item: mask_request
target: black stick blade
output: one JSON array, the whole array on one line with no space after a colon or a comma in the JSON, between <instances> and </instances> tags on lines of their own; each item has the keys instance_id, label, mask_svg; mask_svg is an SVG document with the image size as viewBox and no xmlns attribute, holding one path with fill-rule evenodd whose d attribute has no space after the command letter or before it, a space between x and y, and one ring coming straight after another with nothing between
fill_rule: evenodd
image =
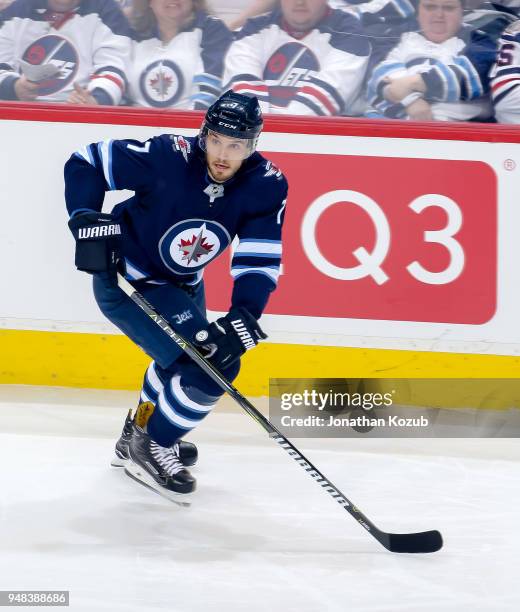
<instances>
[{"instance_id":1,"label":"black stick blade","mask_svg":"<svg viewBox=\"0 0 520 612\"><path fill-rule=\"evenodd\" d=\"M403 534L389 534L389 539L387 547L391 552L402 553L429 553L438 551L443 546L443 541L440 532L435 530L417 533Z\"/></svg>"}]
</instances>

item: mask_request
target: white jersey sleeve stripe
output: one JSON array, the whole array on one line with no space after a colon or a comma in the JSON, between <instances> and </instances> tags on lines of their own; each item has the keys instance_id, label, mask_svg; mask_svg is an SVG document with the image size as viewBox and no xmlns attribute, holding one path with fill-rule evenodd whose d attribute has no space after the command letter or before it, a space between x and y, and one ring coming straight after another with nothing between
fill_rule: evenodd
<instances>
[{"instance_id":1,"label":"white jersey sleeve stripe","mask_svg":"<svg viewBox=\"0 0 520 612\"><path fill-rule=\"evenodd\" d=\"M467 89L472 99L483 95L484 91L482 85L479 75L474 66L465 56L455 57L453 62L460 68L464 70L467 84Z\"/></svg>"},{"instance_id":2,"label":"white jersey sleeve stripe","mask_svg":"<svg viewBox=\"0 0 520 612\"><path fill-rule=\"evenodd\" d=\"M436 68L444 83L446 88L446 93L444 99L449 102L457 102L460 98L460 86L458 81L450 68L443 63L442 62L438 62L435 67Z\"/></svg>"},{"instance_id":3,"label":"white jersey sleeve stripe","mask_svg":"<svg viewBox=\"0 0 520 612\"><path fill-rule=\"evenodd\" d=\"M113 141L111 140L99 142L98 145L98 152L103 165L103 170L105 178L110 190L116 190L116 187L114 183L112 171L112 147Z\"/></svg>"},{"instance_id":4,"label":"white jersey sleeve stripe","mask_svg":"<svg viewBox=\"0 0 520 612\"><path fill-rule=\"evenodd\" d=\"M140 280L149 276L149 275L141 271L126 258L125 259L126 276L130 280Z\"/></svg>"},{"instance_id":5,"label":"white jersey sleeve stripe","mask_svg":"<svg viewBox=\"0 0 520 612\"><path fill-rule=\"evenodd\" d=\"M272 281L276 284L278 280L279 274L279 267L261 267L239 266L233 266L231 270L231 275L235 280L240 277L246 274L253 274L251 273L261 274L268 277Z\"/></svg>"},{"instance_id":6,"label":"white jersey sleeve stripe","mask_svg":"<svg viewBox=\"0 0 520 612\"><path fill-rule=\"evenodd\" d=\"M90 164L90 165L95 166L95 164L92 155L90 151L90 145L88 146L83 147L75 152L76 154Z\"/></svg>"},{"instance_id":7,"label":"white jersey sleeve stripe","mask_svg":"<svg viewBox=\"0 0 520 612\"><path fill-rule=\"evenodd\" d=\"M269 241L264 242L248 240L241 240L233 255L241 254L269 256L267 255L277 256L281 256L282 252L282 246L281 242Z\"/></svg>"},{"instance_id":8,"label":"white jersey sleeve stripe","mask_svg":"<svg viewBox=\"0 0 520 612\"><path fill-rule=\"evenodd\" d=\"M236 250L232 258L249 257L254 257L267 258L280 259L281 255L276 253L265 253L257 251L248 251L236 252Z\"/></svg>"}]
</instances>

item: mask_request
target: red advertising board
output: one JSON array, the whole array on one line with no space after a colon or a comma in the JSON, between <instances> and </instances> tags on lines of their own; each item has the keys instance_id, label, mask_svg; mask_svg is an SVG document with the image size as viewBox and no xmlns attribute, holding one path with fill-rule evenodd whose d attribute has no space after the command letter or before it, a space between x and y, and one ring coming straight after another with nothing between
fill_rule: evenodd
<instances>
[{"instance_id":1,"label":"red advertising board","mask_svg":"<svg viewBox=\"0 0 520 612\"><path fill-rule=\"evenodd\" d=\"M346 148L347 155L277 152L265 153L286 173L290 188L284 232L283 274L266 310L270 314L316 317L481 325L493 318L497 303L497 177L489 164L476 161L360 156ZM364 144L375 138L393 141L398 151L401 139L411 139L420 144L426 158L430 141L444 142L448 156L452 142L520 143L520 132L516 126L440 122L424 123L342 118L287 117L267 115L264 132L288 134L309 134L326 139L329 135L363 139ZM129 108L105 108L3 102L0 106L0 118L10 120L162 127L166 131L199 128L202 114L186 111L163 111ZM220 311L228 310L232 283L229 273L229 256L224 255L205 270L209 309Z\"/></svg>"},{"instance_id":2,"label":"red advertising board","mask_svg":"<svg viewBox=\"0 0 520 612\"><path fill-rule=\"evenodd\" d=\"M497 274L497 179L491 167L483 162L316 154L268 153L269 157L285 172L290 186L284 230L283 274L266 310L269 314L404 321L482 324L492 317L496 308ZM224 256L207 269L208 308L222 312L228 309L230 292L229 257Z\"/></svg>"}]
</instances>

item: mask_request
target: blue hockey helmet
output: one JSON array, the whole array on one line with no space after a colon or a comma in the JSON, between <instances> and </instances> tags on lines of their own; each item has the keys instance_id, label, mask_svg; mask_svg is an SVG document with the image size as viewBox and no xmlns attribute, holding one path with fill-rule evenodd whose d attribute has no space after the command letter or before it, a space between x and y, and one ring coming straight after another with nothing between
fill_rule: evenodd
<instances>
[{"instance_id":1,"label":"blue hockey helmet","mask_svg":"<svg viewBox=\"0 0 520 612\"><path fill-rule=\"evenodd\" d=\"M248 157L255 151L258 139L263 126L262 114L257 98L253 96L248 96L228 90L208 108L199 135L199 146L206 152L207 135L211 132L229 137L247 141L246 154L242 157Z\"/></svg>"}]
</instances>

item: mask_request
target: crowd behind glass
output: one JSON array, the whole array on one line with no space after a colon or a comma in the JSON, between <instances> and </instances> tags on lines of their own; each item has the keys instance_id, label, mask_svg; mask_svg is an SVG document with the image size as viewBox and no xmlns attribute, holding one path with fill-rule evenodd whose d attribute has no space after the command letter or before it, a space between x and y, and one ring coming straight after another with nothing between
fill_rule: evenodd
<instances>
[{"instance_id":1,"label":"crowd behind glass","mask_svg":"<svg viewBox=\"0 0 520 612\"><path fill-rule=\"evenodd\" d=\"M91 105L126 105L166 109L205 109L226 89L257 95L264 113L322 116L339 115L397 119L520 123L520 0L498 0L492 3L479 0L291 0L215 0L212 7L203 0L0 0L0 99Z\"/></svg>"}]
</instances>

